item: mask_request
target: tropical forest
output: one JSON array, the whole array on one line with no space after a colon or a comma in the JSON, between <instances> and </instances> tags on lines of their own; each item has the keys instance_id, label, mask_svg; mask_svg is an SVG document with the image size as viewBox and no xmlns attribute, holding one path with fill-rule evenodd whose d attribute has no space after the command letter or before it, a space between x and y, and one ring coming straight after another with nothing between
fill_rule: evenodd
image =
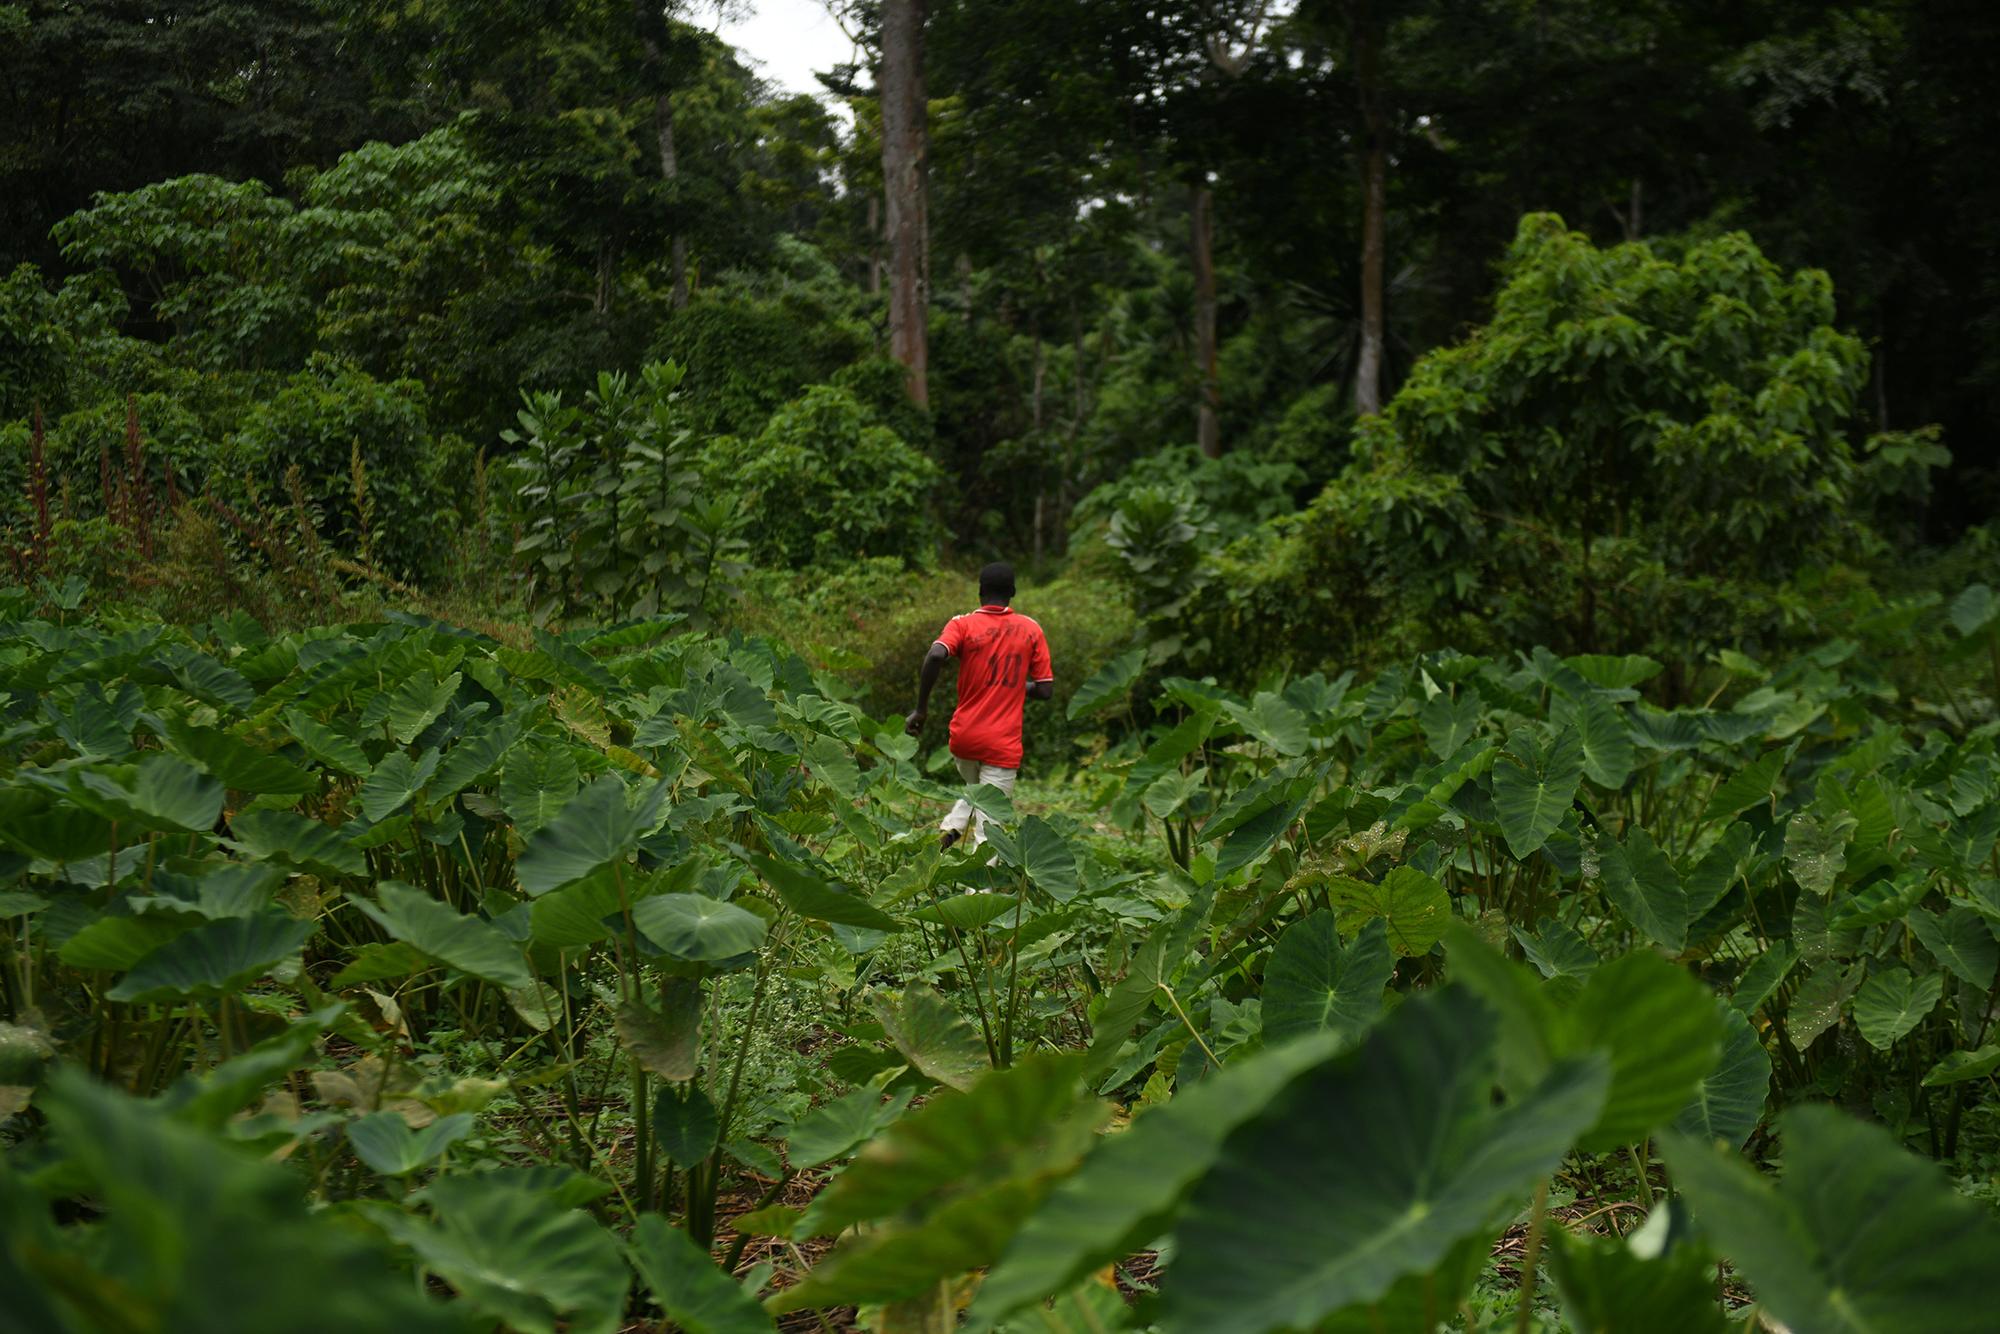
<instances>
[{"instance_id":1,"label":"tropical forest","mask_svg":"<svg viewBox=\"0 0 2000 1334\"><path fill-rule=\"evenodd\" d=\"M1433 1334L1980 1334L2000 1320L2000 509L2000 5L1961 0L5 0L0 3L0 1334Z\"/></svg>"}]
</instances>

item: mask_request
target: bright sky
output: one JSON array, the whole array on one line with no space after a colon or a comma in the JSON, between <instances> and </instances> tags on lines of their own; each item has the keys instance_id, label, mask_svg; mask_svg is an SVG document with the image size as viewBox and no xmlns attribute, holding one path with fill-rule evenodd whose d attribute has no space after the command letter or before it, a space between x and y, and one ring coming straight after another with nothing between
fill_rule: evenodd
<instances>
[{"instance_id":1,"label":"bright sky","mask_svg":"<svg viewBox=\"0 0 2000 1334\"><path fill-rule=\"evenodd\" d=\"M746 17L721 25L720 36L743 51L760 75L781 89L791 92L824 94L813 76L814 69L824 70L851 57L853 47L820 0L746 0Z\"/></svg>"}]
</instances>

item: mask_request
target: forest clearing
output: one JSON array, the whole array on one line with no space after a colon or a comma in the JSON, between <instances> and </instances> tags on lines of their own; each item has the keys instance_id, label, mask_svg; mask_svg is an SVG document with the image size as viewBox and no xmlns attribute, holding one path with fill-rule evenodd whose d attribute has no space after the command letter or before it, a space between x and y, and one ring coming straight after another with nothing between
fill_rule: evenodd
<instances>
[{"instance_id":1,"label":"forest clearing","mask_svg":"<svg viewBox=\"0 0 2000 1334\"><path fill-rule=\"evenodd\" d=\"M2000 299L1986 74L2000 22L1972 4L1662 6L1621 2L792 0L761 5L26 0L0 20L0 1047L0 1329L30 1331L453 1330L1073 1334L1304 1331L1985 1331L2000 1252L2000 547L1992 516Z\"/></svg>"}]
</instances>

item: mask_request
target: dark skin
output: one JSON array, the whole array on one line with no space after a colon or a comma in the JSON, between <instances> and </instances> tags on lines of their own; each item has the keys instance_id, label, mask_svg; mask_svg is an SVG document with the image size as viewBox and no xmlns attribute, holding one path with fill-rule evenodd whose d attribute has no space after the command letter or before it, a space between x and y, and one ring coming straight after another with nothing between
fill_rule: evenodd
<instances>
[{"instance_id":1,"label":"dark skin","mask_svg":"<svg viewBox=\"0 0 2000 1334\"><path fill-rule=\"evenodd\" d=\"M921 664L917 706L906 718L905 731L912 737L919 737L928 718L929 699L946 663L951 655L941 644L933 643ZM1053 698L1053 681L1027 682L1025 696L1030 700L1049 700ZM981 606L1007 606L1011 600L1011 593L1004 595L981 589Z\"/></svg>"}]
</instances>

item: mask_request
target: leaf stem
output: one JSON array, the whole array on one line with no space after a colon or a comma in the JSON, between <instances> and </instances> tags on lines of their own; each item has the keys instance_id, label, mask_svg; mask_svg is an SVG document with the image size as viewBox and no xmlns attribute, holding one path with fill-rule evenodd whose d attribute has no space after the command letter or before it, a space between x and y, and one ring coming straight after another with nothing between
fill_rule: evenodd
<instances>
[{"instance_id":1,"label":"leaf stem","mask_svg":"<svg viewBox=\"0 0 2000 1334\"><path fill-rule=\"evenodd\" d=\"M1545 1177L1537 1185L1523 1257L1516 1322L1517 1334L1527 1334L1531 1327L1532 1309L1538 1278L1538 1271L1546 1218L1548 1182Z\"/></svg>"}]
</instances>

